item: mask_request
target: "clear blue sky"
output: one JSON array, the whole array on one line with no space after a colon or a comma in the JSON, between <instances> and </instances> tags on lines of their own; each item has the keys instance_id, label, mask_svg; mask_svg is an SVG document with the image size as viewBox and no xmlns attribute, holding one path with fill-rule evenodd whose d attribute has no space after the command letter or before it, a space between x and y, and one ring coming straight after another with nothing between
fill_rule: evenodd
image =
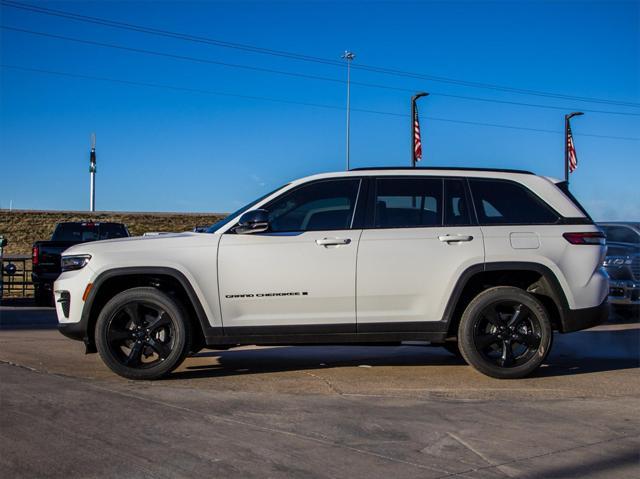
<instances>
[{"instance_id":1,"label":"clear blue sky","mask_svg":"<svg viewBox=\"0 0 640 479\"><path fill-rule=\"evenodd\" d=\"M233 210L270 189L302 175L345 168L345 111L227 96L129 85L1 68L0 102L0 207L28 209L88 209L88 161L90 132L96 131L98 143L97 205L100 210L221 212ZM419 2L415 3L349 2L38 2L31 2L45 7L229 41L337 60L346 48L356 52L356 63L512 87L640 104L640 4L636 2ZM418 79L352 70L352 80L433 92L432 96L420 101L425 165L439 165L524 168L556 178L563 175L563 134L490 127L432 120L428 117L562 131L564 111L450 98L437 93L558 106L571 110L607 110L636 115L586 114L572 122L580 166L571 179L572 190L597 219L640 219L640 142L593 137L586 134L640 138L640 108L524 95ZM4 30L0 30L2 64L85 75L343 107L346 85L152 56ZM2 7L1 25L213 60L342 79L347 75L343 68L158 37ZM409 164L408 92L352 86L352 108L407 114L403 117L352 111L351 166Z\"/></svg>"}]
</instances>

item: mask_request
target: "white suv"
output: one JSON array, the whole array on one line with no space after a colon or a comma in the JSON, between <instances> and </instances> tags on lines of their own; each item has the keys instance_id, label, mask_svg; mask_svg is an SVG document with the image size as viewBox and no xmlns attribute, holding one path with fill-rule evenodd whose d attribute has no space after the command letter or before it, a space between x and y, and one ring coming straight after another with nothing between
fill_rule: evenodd
<instances>
[{"instance_id":1,"label":"white suv","mask_svg":"<svg viewBox=\"0 0 640 479\"><path fill-rule=\"evenodd\" d=\"M120 376L137 379L159 378L176 368L187 355L203 348L222 349L245 344L395 343L418 340L445 347L483 373L498 378L518 378L533 372L547 356L555 329L565 334L601 323L607 315L608 277L601 267L606 249L604 236L561 182L524 171L443 168L393 169L376 168L317 175L292 182L242 208L204 232L111 240L77 245L63 252L63 271L54 286L60 331L68 337L83 340L89 353L98 351L106 364Z\"/></svg>"}]
</instances>

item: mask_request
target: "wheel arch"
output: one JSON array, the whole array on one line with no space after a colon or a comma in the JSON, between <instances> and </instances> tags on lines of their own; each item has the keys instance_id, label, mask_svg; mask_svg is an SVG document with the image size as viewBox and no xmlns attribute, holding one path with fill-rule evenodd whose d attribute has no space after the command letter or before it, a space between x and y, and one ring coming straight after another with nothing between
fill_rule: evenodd
<instances>
[{"instance_id":1,"label":"wheel arch","mask_svg":"<svg viewBox=\"0 0 640 479\"><path fill-rule=\"evenodd\" d=\"M98 315L107 301L120 292L139 286L152 286L178 299L187 310L192 326L195 342L204 346L207 334L217 328L212 328L201 302L187 277L177 269L168 267L123 267L104 271L97 276L87 297L84 304L80 321L84 326L85 334L83 339L88 353L96 353L95 336L95 327Z\"/></svg>"},{"instance_id":2,"label":"wheel arch","mask_svg":"<svg viewBox=\"0 0 640 479\"><path fill-rule=\"evenodd\" d=\"M447 323L448 336L456 336L458 324L465 308L476 295L489 287L498 286L515 286L525 290L535 296L543 303L551 318L553 327L563 333L566 329L565 325L569 306L567 298L558 278L550 268L543 264L532 262L492 262L470 266L462 273L455 286L446 307L443 320Z\"/></svg>"}]
</instances>

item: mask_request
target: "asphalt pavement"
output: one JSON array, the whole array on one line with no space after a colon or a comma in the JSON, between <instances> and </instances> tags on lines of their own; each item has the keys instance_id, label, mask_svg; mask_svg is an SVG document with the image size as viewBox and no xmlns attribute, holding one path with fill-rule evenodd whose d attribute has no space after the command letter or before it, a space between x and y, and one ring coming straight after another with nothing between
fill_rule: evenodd
<instances>
[{"instance_id":1,"label":"asphalt pavement","mask_svg":"<svg viewBox=\"0 0 640 479\"><path fill-rule=\"evenodd\" d=\"M85 355L82 344L64 338L56 330L53 309L0 306L0 477L190 477L266 477L433 478L568 477L640 478L640 322L623 321L568 335L556 335L552 352L543 367L530 378L504 382L482 376L441 348L413 345L378 347L326 346L298 347L246 347L224 351L205 351L191 358L166 380L151 382L128 381L112 374L95 355Z\"/></svg>"}]
</instances>

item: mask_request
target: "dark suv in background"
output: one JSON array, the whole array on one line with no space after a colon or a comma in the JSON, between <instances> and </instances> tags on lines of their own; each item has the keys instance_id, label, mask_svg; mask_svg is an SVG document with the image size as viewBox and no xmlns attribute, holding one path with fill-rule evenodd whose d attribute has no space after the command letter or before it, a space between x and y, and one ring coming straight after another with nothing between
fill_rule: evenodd
<instances>
[{"instance_id":1,"label":"dark suv in background","mask_svg":"<svg viewBox=\"0 0 640 479\"><path fill-rule=\"evenodd\" d=\"M84 221L86 222L61 222L57 224L49 241L39 241L33 244L32 251L32 278L34 289L35 301L38 306L49 306L53 304L53 283L61 273L61 256L62 252L73 245L93 241L121 238L130 236L126 226L120 223Z\"/></svg>"},{"instance_id":2,"label":"dark suv in background","mask_svg":"<svg viewBox=\"0 0 640 479\"><path fill-rule=\"evenodd\" d=\"M607 238L608 250L604 265L610 277L610 291L609 302L617 313L628 315L633 314L637 315L640 310L640 222L608 222L598 224L605 233Z\"/></svg>"}]
</instances>

